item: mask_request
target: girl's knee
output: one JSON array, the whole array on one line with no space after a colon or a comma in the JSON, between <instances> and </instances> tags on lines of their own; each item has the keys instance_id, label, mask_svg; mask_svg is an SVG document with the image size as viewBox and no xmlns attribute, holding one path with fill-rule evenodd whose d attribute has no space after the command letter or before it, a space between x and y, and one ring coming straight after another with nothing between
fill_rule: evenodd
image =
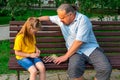
<instances>
[{"instance_id":1,"label":"girl's knee","mask_svg":"<svg viewBox=\"0 0 120 80\"><path fill-rule=\"evenodd\" d=\"M41 72L45 72L46 69L43 63L39 63L37 64L36 65L37 69Z\"/></svg>"},{"instance_id":2,"label":"girl's knee","mask_svg":"<svg viewBox=\"0 0 120 80\"><path fill-rule=\"evenodd\" d=\"M32 66L27 70L32 74L37 74L37 69L33 66Z\"/></svg>"},{"instance_id":3,"label":"girl's knee","mask_svg":"<svg viewBox=\"0 0 120 80\"><path fill-rule=\"evenodd\" d=\"M45 72L46 70L44 66L41 66L39 69L40 72Z\"/></svg>"}]
</instances>

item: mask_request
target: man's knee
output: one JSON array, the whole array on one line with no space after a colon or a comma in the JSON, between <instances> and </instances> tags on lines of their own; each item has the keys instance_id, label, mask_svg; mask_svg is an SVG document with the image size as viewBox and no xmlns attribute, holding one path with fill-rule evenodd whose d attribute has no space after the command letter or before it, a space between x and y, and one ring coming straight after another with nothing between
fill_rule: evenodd
<instances>
[{"instance_id":1,"label":"man's knee","mask_svg":"<svg viewBox=\"0 0 120 80\"><path fill-rule=\"evenodd\" d=\"M108 74L112 72L112 68L108 68L104 69L100 69L96 72L105 73L103 74Z\"/></svg>"},{"instance_id":2,"label":"man's knee","mask_svg":"<svg viewBox=\"0 0 120 80\"><path fill-rule=\"evenodd\" d=\"M99 69L98 68L97 73L95 77L98 79L96 80L109 80L112 70L112 67L107 67L109 68L105 68Z\"/></svg>"},{"instance_id":3,"label":"man's knee","mask_svg":"<svg viewBox=\"0 0 120 80\"><path fill-rule=\"evenodd\" d=\"M86 57L82 54L74 54L74 55L70 57L69 61L68 70L68 74L70 78L78 78L82 76L84 72L85 68L85 63L86 59L83 57Z\"/></svg>"},{"instance_id":4,"label":"man's knee","mask_svg":"<svg viewBox=\"0 0 120 80\"><path fill-rule=\"evenodd\" d=\"M68 74L70 78L77 78L81 77L84 73L85 68L83 67L78 66L74 65L73 65L69 67L68 70Z\"/></svg>"},{"instance_id":5,"label":"man's knee","mask_svg":"<svg viewBox=\"0 0 120 80\"><path fill-rule=\"evenodd\" d=\"M112 71L112 67L109 63L108 65L105 65L100 67L95 71L107 73L111 73Z\"/></svg>"}]
</instances>

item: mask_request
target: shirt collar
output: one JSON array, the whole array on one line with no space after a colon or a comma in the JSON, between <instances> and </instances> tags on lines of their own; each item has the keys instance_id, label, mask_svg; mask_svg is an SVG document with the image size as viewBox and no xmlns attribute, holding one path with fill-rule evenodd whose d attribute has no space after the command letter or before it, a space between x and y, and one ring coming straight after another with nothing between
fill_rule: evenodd
<instances>
[{"instance_id":1,"label":"shirt collar","mask_svg":"<svg viewBox=\"0 0 120 80\"><path fill-rule=\"evenodd\" d=\"M72 21L75 22L78 20L79 20L78 14L80 14L76 11L75 19Z\"/></svg>"}]
</instances>

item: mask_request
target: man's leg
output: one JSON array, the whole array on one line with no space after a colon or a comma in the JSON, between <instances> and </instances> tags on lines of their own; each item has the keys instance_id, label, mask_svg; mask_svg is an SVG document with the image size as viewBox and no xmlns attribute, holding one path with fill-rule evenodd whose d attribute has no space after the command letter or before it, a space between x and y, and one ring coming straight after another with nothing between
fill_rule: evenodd
<instances>
[{"instance_id":1,"label":"man's leg","mask_svg":"<svg viewBox=\"0 0 120 80\"><path fill-rule=\"evenodd\" d=\"M111 64L110 64L108 59L107 58L99 48L97 48L97 50L96 48L90 56L89 55L90 60L94 67L96 71L96 73L95 80L109 80L110 78L110 77L112 70Z\"/></svg>"},{"instance_id":2,"label":"man's leg","mask_svg":"<svg viewBox=\"0 0 120 80\"><path fill-rule=\"evenodd\" d=\"M69 60L68 69L68 73L69 77L73 80L84 80L83 75L85 68L86 56L83 54L75 54L71 56Z\"/></svg>"}]
</instances>

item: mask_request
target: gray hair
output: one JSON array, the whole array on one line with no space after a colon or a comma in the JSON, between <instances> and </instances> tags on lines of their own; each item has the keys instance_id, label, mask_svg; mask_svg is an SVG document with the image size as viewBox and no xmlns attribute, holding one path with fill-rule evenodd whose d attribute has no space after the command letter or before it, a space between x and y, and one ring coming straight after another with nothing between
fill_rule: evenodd
<instances>
[{"instance_id":1,"label":"gray hair","mask_svg":"<svg viewBox=\"0 0 120 80\"><path fill-rule=\"evenodd\" d=\"M60 5L57 9L57 11L60 10L65 10L66 12L66 14L70 12L75 13L76 11L73 7L72 5L68 4L64 4Z\"/></svg>"}]
</instances>

